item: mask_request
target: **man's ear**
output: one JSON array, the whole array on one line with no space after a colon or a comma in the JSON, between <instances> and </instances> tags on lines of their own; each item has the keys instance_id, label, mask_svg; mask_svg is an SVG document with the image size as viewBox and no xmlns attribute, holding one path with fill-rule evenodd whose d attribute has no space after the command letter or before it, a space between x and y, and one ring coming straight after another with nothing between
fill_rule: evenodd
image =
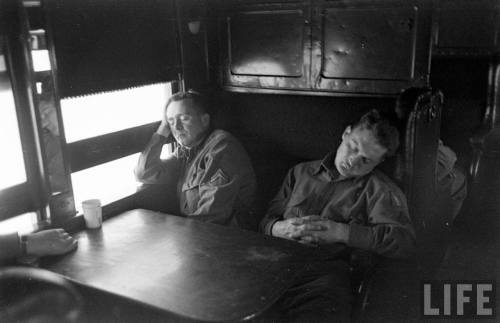
<instances>
[{"instance_id":1,"label":"man's ear","mask_svg":"<svg viewBox=\"0 0 500 323\"><path fill-rule=\"evenodd\" d=\"M342 140L345 140L346 136L350 134L351 132L351 126L347 126L342 135Z\"/></svg>"},{"instance_id":2,"label":"man's ear","mask_svg":"<svg viewBox=\"0 0 500 323\"><path fill-rule=\"evenodd\" d=\"M210 115L208 113L204 113L201 117L201 121L203 126L205 127L203 128L208 128L210 124Z\"/></svg>"}]
</instances>

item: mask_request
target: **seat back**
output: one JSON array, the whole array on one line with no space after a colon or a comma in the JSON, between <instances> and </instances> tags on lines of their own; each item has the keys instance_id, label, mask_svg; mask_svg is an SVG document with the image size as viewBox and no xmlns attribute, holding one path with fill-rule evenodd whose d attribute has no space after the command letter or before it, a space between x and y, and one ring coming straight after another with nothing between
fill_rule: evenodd
<instances>
[{"instance_id":1,"label":"seat back","mask_svg":"<svg viewBox=\"0 0 500 323\"><path fill-rule=\"evenodd\" d=\"M404 135L399 158L400 162L395 168L396 174L392 176L395 180L399 181L407 197L409 209L417 234L421 236L426 230L431 220L436 188L436 166L438 142L440 134L441 113L443 98L441 92L424 89L409 89L402 94L397 102L396 109L404 127Z\"/></svg>"}]
</instances>

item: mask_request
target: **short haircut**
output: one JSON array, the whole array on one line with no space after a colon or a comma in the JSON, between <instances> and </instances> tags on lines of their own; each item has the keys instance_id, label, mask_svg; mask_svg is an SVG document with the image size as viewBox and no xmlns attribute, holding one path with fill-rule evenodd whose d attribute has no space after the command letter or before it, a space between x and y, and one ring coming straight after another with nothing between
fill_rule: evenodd
<instances>
[{"instance_id":1,"label":"short haircut","mask_svg":"<svg viewBox=\"0 0 500 323\"><path fill-rule=\"evenodd\" d=\"M370 130L374 134L375 138L379 144L387 149L386 156L391 156L395 154L399 146L399 132L395 125L387 118L382 116L378 110L373 109L367 113L362 116L358 122L353 125L353 130L357 128L365 129Z\"/></svg>"},{"instance_id":2,"label":"short haircut","mask_svg":"<svg viewBox=\"0 0 500 323\"><path fill-rule=\"evenodd\" d=\"M206 98L198 92L191 89L185 92L179 92L172 95L168 100L164 108L167 109L169 105L173 102L181 101L186 100L192 100L193 106L199 114L210 114L209 109L209 105Z\"/></svg>"}]
</instances>

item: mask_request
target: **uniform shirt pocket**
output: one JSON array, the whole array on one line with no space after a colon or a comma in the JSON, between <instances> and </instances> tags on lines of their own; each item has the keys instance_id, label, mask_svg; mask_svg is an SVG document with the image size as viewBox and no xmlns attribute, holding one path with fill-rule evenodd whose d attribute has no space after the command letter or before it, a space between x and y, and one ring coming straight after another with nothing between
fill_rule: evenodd
<instances>
[{"instance_id":1,"label":"uniform shirt pocket","mask_svg":"<svg viewBox=\"0 0 500 323\"><path fill-rule=\"evenodd\" d=\"M300 217L308 215L308 197L304 195L298 194L292 194L292 195L286 205L286 207L284 215L285 218Z\"/></svg>"},{"instance_id":2,"label":"uniform shirt pocket","mask_svg":"<svg viewBox=\"0 0 500 323\"><path fill-rule=\"evenodd\" d=\"M203 176L203 173L198 171L199 172L194 172L187 177L182 185L181 190L182 191L181 198L181 207L184 214L188 215L193 213L197 210L200 197L200 189L201 180Z\"/></svg>"}]
</instances>

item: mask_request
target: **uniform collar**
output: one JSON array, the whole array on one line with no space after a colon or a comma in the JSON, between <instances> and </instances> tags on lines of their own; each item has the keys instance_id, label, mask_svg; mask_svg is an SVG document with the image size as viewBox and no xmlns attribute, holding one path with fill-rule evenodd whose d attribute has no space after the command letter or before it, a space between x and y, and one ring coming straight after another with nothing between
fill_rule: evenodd
<instances>
[{"instance_id":1,"label":"uniform collar","mask_svg":"<svg viewBox=\"0 0 500 323\"><path fill-rule=\"evenodd\" d=\"M332 181L336 181L344 179L340 174L337 169L335 165L335 156L336 156L334 152L331 152L325 156L321 161L318 166L314 171L314 175L320 175L321 173L326 172L326 174L330 179Z\"/></svg>"},{"instance_id":2,"label":"uniform collar","mask_svg":"<svg viewBox=\"0 0 500 323\"><path fill-rule=\"evenodd\" d=\"M193 159L195 157L205 144L205 143L212 132L211 129L205 133L203 140L197 145L197 146L189 148L183 146L179 144L178 147L178 158L186 158L188 162L189 161Z\"/></svg>"}]
</instances>

